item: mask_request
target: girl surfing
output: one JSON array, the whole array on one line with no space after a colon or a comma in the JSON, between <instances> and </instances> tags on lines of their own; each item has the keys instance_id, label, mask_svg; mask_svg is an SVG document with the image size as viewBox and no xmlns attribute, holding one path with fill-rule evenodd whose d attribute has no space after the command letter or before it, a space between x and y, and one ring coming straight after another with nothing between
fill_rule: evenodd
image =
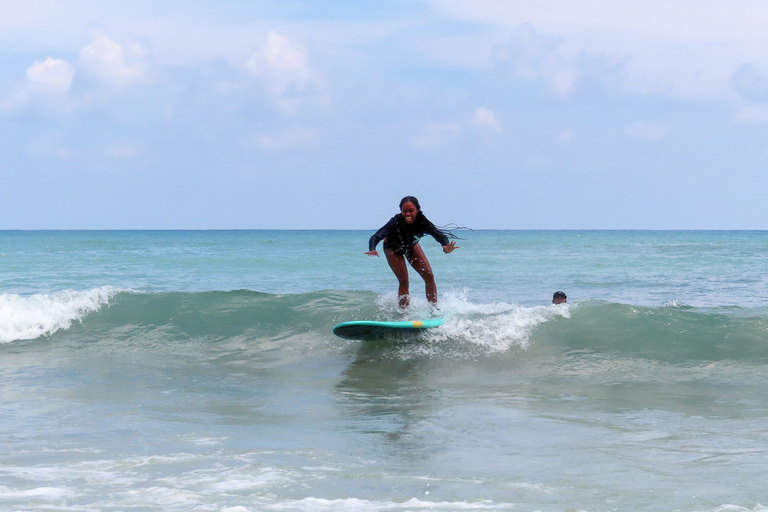
<instances>
[{"instance_id":1,"label":"girl surfing","mask_svg":"<svg viewBox=\"0 0 768 512\"><path fill-rule=\"evenodd\" d=\"M437 307L437 289L433 273L427 257L419 244L420 238L428 234L432 236L443 248L443 252L448 254L459 248L449 238L458 238L449 231L437 227L422 213L418 200L412 196L405 196L400 203L400 213L391 218L388 222L369 239L369 249L365 254L379 257L376 247L379 242L383 240L383 249L389 265L399 282L398 299L400 308L405 309L409 304L409 279L406 260L424 280L427 299L431 306Z\"/></svg>"}]
</instances>

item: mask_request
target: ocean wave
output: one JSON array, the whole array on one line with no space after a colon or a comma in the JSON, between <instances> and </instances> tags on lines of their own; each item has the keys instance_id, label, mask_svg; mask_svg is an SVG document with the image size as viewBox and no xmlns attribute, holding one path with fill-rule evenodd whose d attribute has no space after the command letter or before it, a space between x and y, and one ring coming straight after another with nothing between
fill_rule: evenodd
<instances>
[{"instance_id":1,"label":"ocean wave","mask_svg":"<svg viewBox=\"0 0 768 512\"><path fill-rule=\"evenodd\" d=\"M308 293L280 295L244 290L235 291L144 293L105 286L83 291L66 291L28 296L0 295L0 343L54 336L67 336L76 341L139 342L152 345L192 340L211 342L239 340L255 349L259 346L285 350L321 344L331 350L346 349L359 343L336 338L330 333L335 324L351 320L396 320L425 318L436 313L446 318L444 325L424 332L397 348L396 357L492 357L542 354L542 350L574 354L600 354L674 362L730 359L755 361L768 360L768 311L738 308L703 309L665 304L655 308L588 300L564 305L523 306L510 302L480 302L468 300L462 293L445 293L438 312L431 312L425 300L414 300L411 309L404 313L398 310L396 297L369 292L328 290Z\"/></svg>"},{"instance_id":2,"label":"ocean wave","mask_svg":"<svg viewBox=\"0 0 768 512\"><path fill-rule=\"evenodd\" d=\"M0 294L0 343L7 343L18 340L28 340L50 335L62 329L69 329L73 322L80 321L90 312L97 311L107 304L120 290L109 286L104 286L84 291L66 290L50 294L37 294L25 297L14 294Z\"/></svg>"},{"instance_id":3,"label":"ocean wave","mask_svg":"<svg viewBox=\"0 0 768 512\"><path fill-rule=\"evenodd\" d=\"M588 301L574 305L569 321L552 325L544 325L535 332L531 342L552 344L566 351L596 354L611 354L615 356L651 359L674 363L708 360L712 361L730 359L760 362L768 359L768 317L765 310L738 308L699 309L680 305L671 308L668 304L655 308L596 301Z\"/></svg>"},{"instance_id":4,"label":"ocean wave","mask_svg":"<svg viewBox=\"0 0 768 512\"><path fill-rule=\"evenodd\" d=\"M356 317L370 317L383 314L376 305L375 293L324 291L301 294L278 295L244 290L231 291L147 293L104 286L84 291L65 290L48 295L38 294L27 297L8 294L0 295L0 341L4 343L20 340L29 340L70 331L75 324L79 325L77 334L85 339L105 339L124 340L139 335L144 339L199 339L216 340L246 335L255 338L285 338L295 334L320 331L329 333L333 325L347 319L349 314Z\"/></svg>"}]
</instances>

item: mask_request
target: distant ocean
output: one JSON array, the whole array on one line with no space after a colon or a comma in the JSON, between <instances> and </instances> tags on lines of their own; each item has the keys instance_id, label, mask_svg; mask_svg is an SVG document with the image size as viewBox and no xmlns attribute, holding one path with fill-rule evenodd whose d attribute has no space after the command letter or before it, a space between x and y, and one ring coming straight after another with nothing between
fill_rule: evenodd
<instances>
[{"instance_id":1,"label":"distant ocean","mask_svg":"<svg viewBox=\"0 0 768 512\"><path fill-rule=\"evenodd\" d=\"M396 308L396 281L384 259L364 256L371 231L2 231L0 240L0 510L17 511L485 511L768 511L768 232L600 231L460 231L459 250L446 256L432 238L421 240L437 279L443 326L403 343L346 341L332 335L332 326L345 320L421 318L429 315L422 282L412 271L412 308L404 314ZM556 289L568 294L568 305L550 305Z\"/></svg>"}]
</instances>

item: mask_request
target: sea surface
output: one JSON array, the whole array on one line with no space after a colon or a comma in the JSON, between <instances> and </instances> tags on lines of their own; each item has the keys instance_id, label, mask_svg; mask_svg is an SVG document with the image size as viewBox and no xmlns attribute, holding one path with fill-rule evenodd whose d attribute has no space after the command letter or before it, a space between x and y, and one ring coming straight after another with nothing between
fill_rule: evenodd
<instances>
[{"instance_id":1,"label":"sea surface","mask_svg":"<svg viewBox=\"0 0 768 512\"><path fill-rule=\"evenodd\" d=\"M364 256L371 231L2 231L0 244L0 510L5 511L582 511L768 511L768 232L596 231L460 231L459 249L447 256L431 238L421 241L437 278L440 311L429 310L420 278L412 271L412 308L397 310L396 281L384 258ZM445 325L406 340L349 341L330 333L339 321L420 319L436 314L446 317ZM550 304L556 289L568 294L567 305Z\"/></svg>"}]
</instances>

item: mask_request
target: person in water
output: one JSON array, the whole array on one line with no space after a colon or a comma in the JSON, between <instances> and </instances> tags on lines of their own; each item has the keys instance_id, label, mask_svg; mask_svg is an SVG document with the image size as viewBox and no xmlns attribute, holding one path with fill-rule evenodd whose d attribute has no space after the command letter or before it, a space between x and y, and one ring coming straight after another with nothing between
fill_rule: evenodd
<instances>
[{"instance_id":1,"label":"person in water","mask_svg":"<svg viewBox=\"0 0 768 512\"><path fill-rule=\"evenodd\" d=\"M398 292L400 308L406 308L409 304L409 279L406 259L424 280L427 299L432 306L437 306L437 289L433 273L429 262L419 243L420 238L426 235L431 235L443 248L443 252L448 254L459 248L454 241L449 241L449 237L457 238L446 230L437 227L422 213L418 200L412 196L405 196L400 203L400 213L391 218L387 223L372 236L369 241L369 249L365 254L379 257L376 247L379 242L383 240L383 249L389 265L398 280L399 285Z\"/></svg>"},{"instance_id":2,"label":"person in water","mask_svg":"<svg viewBox=\"0 0 768 512\"><path fill-rule=\"evenodd\" d=\"M565 293L561 291L557 291L553 294L553 298L552 303L555 304L560 304L567 303L567 297Z\"/></svg>"}]
</instances>

